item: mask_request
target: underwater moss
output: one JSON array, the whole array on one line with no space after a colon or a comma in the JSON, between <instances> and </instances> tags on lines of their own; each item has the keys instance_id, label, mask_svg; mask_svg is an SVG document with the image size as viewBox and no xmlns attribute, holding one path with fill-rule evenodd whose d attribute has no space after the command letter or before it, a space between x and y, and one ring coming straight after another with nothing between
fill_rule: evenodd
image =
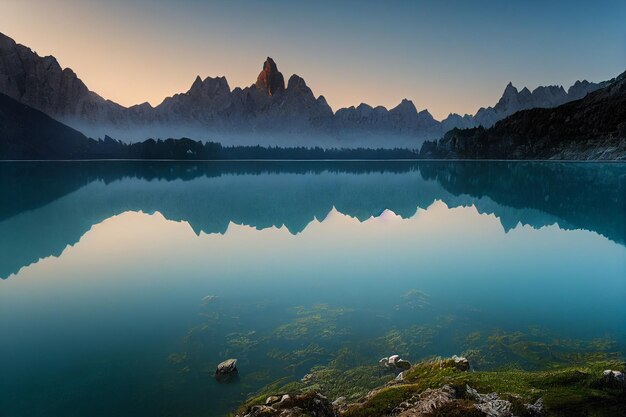
<instances>
[{"instance_id":1,"label":"underwater moss","mask_svg":"<svg viewBox=\"0 0 626 417\"><path fill-rule=\"evenodd\" d=\"M419 310L424 308L429 305L430 301L430 296L422 291L415 289L411 289L402 295L401 297L404 306L411 309L415 309Z\"/></svg>"},{"instance_id":2,"label":"underwater moss","mask_svg":"<svg viewBox=\"0 0 626 417\"><path fill-rule=\"evenodd\" d=\"M343 308L334 308L324 304L317 304L308 309L303 306L296 307L296 316L291 322L283 324L277 327L272 335L276 338L291 340L295 340L305 338L312 338L329 339L347 333L347 329L337 327L337 319L351 310Z\"/></svg>"}]
</instances>

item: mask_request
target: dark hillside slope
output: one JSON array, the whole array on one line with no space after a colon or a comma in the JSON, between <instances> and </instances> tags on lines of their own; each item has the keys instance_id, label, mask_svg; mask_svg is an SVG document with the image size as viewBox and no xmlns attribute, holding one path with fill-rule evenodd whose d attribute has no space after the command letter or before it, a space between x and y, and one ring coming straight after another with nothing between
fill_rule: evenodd
<instances>
[{"instance_id":1,"label":"dark hillside slope","mask_svg":"<svg viewBox=\"0 0 626 417\"><path fill-rule=\"evenodd\" d=\"M518 112L500 121L490 129L478 128L461 130L455 129L449 132L439 141L425 143L420 153L420 157L487 159L626 159L626 72L615 79L606 87L591 93L582 99L568 103L552 109L538 108Z\"/></svg>"},{"instance_id":2,"label":"dark hillside slope","mask_svg":"<svg viewBox=\"0 0 626 417\"><path fill-rule=\"evenodd\" d=\"M42 112L20 103L4 94L0 94L0 155L2 159L76 159L87 155L87 150L95 141L89 139L79 132L53 119Z\"/></svg>"}]
</instances>

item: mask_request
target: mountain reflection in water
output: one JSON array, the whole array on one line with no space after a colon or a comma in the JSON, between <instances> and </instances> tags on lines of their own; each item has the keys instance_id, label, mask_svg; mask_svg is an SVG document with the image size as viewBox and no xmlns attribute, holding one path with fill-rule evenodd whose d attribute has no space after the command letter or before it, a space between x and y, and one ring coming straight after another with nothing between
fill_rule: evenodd
<instances>
[{"instance_id":1,"label":"mountain reflection in water","mask_svg":"<svg viewBox=\"0 0 626 417\"><path fill-rule=\"evenodd\" d=\"M626 164L511 162L241 162L185 163L151 162L1 163L0 169L0 247L5 248L0 254L0 277L5 278L41 258L59 255L67 245L73 245L95 224L126 211L160 212L168 219L188 222L197 233L224 233L230 223L249 225L259 229L284 226L292 233L299 233L314 219L322 219L333 209L362 221L388 209L404 218L413 216L418 208L426 208L439 199L450 207L475 206L480 213L491 213L497 216L505 230L510 230L519 223L539 227L556 223L561 229L582 229L595 232L623 245L626 239Z\"/></svg>"},{"instance_id":2,"label":"mountain reflection in water","mask_svg":"<svg viewBox=\"0 0 626 417\"><path fill-rule=\"evenodd\" d=\"M624 357L626 342L624 305L626 262L624 199L626 165L519 162L244 162L240 163L84 162L76 163L0 163L0 414L24 417L106 417L224 415L262 387L277 380L296 381L315 369L341 373L357 366L379 383L377 359L395 353L414 362L433 355L465 354L477 370L511 366L533 369L574 362L586 357ZM212 377L216 365L229 357L237 358L241 376L235 384L218 384Z\"/></svg>"}]
</instances>

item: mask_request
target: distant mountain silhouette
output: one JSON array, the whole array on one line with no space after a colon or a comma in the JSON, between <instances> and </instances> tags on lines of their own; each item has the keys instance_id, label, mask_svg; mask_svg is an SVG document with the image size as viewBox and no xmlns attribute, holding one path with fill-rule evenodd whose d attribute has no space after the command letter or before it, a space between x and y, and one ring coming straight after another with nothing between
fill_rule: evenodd
<instances>
[{"instance_id":1,"label":"distant mountain silhouette","mask_svg":"<svg viewBox=\"0 0 626 417\"><path fill-rule=\"evenodd\" d=\"M477 128L462 130L455 129L449 132L439 141L425 143L420 152L420 156L430 158L526 159L626 159L626 72L606 83L605 87L588 94L584 98L549 109L542 108L520 111L500 121L489 129Z\"/></svg>"},{"instance_id":2,"label":"distant mountain silhouette","mask_svg":"<svg viewBox=\"0 0 626 417\"><path fill-rule=\"evenodd\" d=\"M92 138L103 138L107 135L134 142L148 138L186 137L204 140L208 139L226 144L271 144L283 146L419 147L425 139L434 139L453 128L488 127L497 121L519 110L537 107L552 107L583 96L603 85L584 81L575 83L567 92L560 86L540 87L531 92L526 89L519 91L509 84L499 102L492 108L481 108L475 116L452 114L442 121L435 120L427 110L418 111L410 100L404 100L397 106L389 110L381 106L373 107L364 103L358 106L340 109L334 114L323 96L316 97L301 77L292 74L286 85L283 77L273 59L267 58L255 83L248 87L231 89L225 77L201 79L198 75L188 91L167 98L155 108L146 103L127 108L105 99L90 90L71 69L61 67L53 56L40 57L35 52L0 33L0 92L43 112Z\"/></svg>"},{"instance_id":3,"label":"distant mountain silhouette","mask_svg":"<svg viewBox=\"0 0 626 417\"><path fill-rule=\"evenodd\" d=\"M492 126L498 121L503 119L519 111L536 108L552 108L574 100L580 99L584 97L589 93L608 85L608 82L603 82L598 84L585 81L578 81L573 85L566 92L562 86L541 86L532 91L525 87L520 91L510 83L507 85L501 98L494 107L484 108L479 109L473 119L473 126L466 125L452 126L458 128L476 127L481 126L488 128Z\"/></svg>"},{"instance_id":4,"label":"distant mountain silhouette","mask_svg":"<svg viewBox=\"0 0 626 417\"><path fill-rule=\"evenodd\" d=\"M181 163L147 162L0 163L0 274L2 279L41 258L60 254L66 246L74 244L94 225L125 211L161 212L167 219L188 222L196 232L223 233L231 222L262 228L285 225L291 233L300 233L314 218L323 219L333 208L363 221L388 209L405 218L413 216L417 208L426 208L439 199L451 207L475 205L480 213L494 213L507 231L520 223L538 227L556 223L563 229L584 229L596 232L622 245L626 243L626 219L623 215L626 205L626 173L623 164L609 164L454 162L332 162L323 163L261 162Z\"/></svg>"}]
</instances>

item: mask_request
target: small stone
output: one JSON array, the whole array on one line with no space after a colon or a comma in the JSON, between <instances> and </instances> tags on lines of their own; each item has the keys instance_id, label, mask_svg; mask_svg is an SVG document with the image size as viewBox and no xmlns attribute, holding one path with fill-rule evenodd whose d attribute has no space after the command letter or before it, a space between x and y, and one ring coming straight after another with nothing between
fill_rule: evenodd
<instances>
[{"instance_id":1,"label":"small stone","mask_svg":"<svg viewBox=\"0 0 626 417\"><path fill-rule=\"evenodd\" d=\"M454 360L455 366L456 369L460 371L465 371L469 370L469 363L468 359L464 357L460 357L456 355L452 355L452 360Z\"/></svg>"},{"instance_id":2,"label":"small stone","mask_svg":"<svg viewBox=\"0 0 626 417\"><path fill-rule=\"evenodd\" d=\"M395 362L395 366L400 369L407 370L411 368L411 364L409 361L401 359L400 359Z\"/></svg>"},{"instance_id":3,"label":"small stone","mask_svg":"<svg viewBox=\"0 0 626 417\"><path fill-rule=\"evenodd\" d=\"M393 355L388 358L388 364L394 366L399 359L400 361L400 356L398 355Z\"/></svg>"},{"instance_id":4,"label":"small stone","mask_svg":"<svg viewBox=\"0 0 626 417\"><path fill-rule=\"evenodd\" d=\"M279 401L280 401L281 397L277 396L271 396L266 399L266 405L270 405Z\"/></svg>"},{"instance_id":5,"label":"small stone","mask_svg":"<svg viewBox=\"0 0 626 417\"><path fill-rule=\"evenodd\" d=\"M540 416L543 414L543 410L544 406L542 397L541 399L540 397L534 404L525 404L526 409L534 416Z\"/></svg>"},{"instance_id":6,"label":"small stone","mask_svg":"<svg viewBox=\"0 0 626 417\"><path fill-rule=\"evenodd\" d=\"M396 377L395 380L398 381L403 381L404 379L404 372L400 372Z\"/></svg>"},{"instance_id":7,"label":"small stone","mask_svg":"<svg viewBox=\"0 0 626 417\"><path fill-rule=\"evenodd\" d=\"M603 373L605 383L608 387L612 387L617 388L626 386L626 381L624 373L620 371L612 370L605 370Z\"/></svg>"},{"instance_id":8,"label":"small stone","mask_svg":"<svg viewBox=\"0 0 626 417\"><path fill-rule=\"evenodd\" d=\"M337 406L346 402L346 397L342 396L340 396L332 402L332 405Z\"/></svg>"}]
</instances>

